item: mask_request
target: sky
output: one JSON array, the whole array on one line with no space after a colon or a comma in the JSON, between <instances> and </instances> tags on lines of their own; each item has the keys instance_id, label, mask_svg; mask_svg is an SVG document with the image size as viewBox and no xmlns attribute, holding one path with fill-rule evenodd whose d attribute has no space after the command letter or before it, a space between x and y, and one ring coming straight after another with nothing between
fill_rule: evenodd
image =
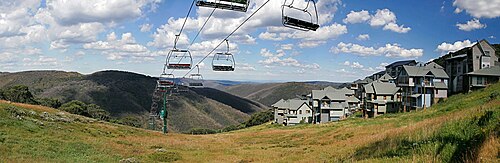
<instances>
[{"instance_id":1,"label":"sky","mask_svg":"<svg viewBox=\"0 0 500 163\"><path fill-rule=\"evenodd\" d=\"M134 72L158 77L162 72L167 53L173 48L175 38L186 19L186 24L177 42L177 49L187 49L191 52L195 65L215 48L215 52L226 52L227 46L223 44L216 49L218 44L252 14L257 12L229 38L229 48L236 61L236 70L232 72L215 72L211 70L212 54L199 64L200 72L205 79L218 80L259 81L329 81L340 82L353 81L383 70L384 66L395 61L414 59L423 63L452 51L473 45L477 40L487 39L491 44L500 43L500 0L398 0L317 0L315 13L312 7L307 8L310 13L319 17L312 22L319 22L320 28L316 31L302 31L284 27L281 23L283 0L271 0L258 10L267 0L251 0L247 12L232 11L193 6L191 14L185 19L192 2L184 0L1 0L0 5L0 72L15 72L33 70L51 70L74 71L85 74L106 70L117 70ZM188 71L177 70L173 72L177 78L188 75ZM306 1L296 0L293 5L299 8L306 7ZM197 39L194 38L212 12L214 12ZM304 13L286 12L295 17L303 18Z\"/></svg>"}]
</instances>

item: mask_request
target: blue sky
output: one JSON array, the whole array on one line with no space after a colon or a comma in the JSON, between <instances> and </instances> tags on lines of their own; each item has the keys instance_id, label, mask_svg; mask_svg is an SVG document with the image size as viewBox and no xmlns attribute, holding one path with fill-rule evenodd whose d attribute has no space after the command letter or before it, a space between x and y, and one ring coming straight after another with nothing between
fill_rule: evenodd
<instances>
[{"instance_id":1,"label":"blue sky","mask_svg":"<svg viewBox=\"0 0 500 163\"><path fill-rule=\"evenodd\" d=\"M317 31L304 32L282 27L281 22L281 5L284 0L272 0L229 39L231 51L234 55L237 63L236 72L213 72L210 67L211 57L207 58L200 66L205 79L260 81L297 81L314 80L337 81L352 81L382 70L384 65L399 60L414 59L425 62L449 52L471 45L477 40L486 39L491 43L499 43L500 15L500 0L444 0L402 1L380 0L376 1L358 0L343 1L339 0L319 0L317 4L320 27ZM76 1L50 0L52 1L28 0L20 2L16 0L0 1L0 71L53 70L75 71L86 74L104 70L122 70L157 76L161 73L166 55L173 45L174 35L179 31L192 1L180 0L98 0ZM264 0L251 1L248 13L220 10L216 10L199 37L193 41L194 37L213 9L194 7L178 44L178 48L189 48L193 54L195 64L211 50L249 15L265 2ZM175 76L184 76L188 71L174 71ZM296 6L304 5L304 1L296 1ZM225 44L215 51L225 51Z\"/></svg>"}]
</instances>

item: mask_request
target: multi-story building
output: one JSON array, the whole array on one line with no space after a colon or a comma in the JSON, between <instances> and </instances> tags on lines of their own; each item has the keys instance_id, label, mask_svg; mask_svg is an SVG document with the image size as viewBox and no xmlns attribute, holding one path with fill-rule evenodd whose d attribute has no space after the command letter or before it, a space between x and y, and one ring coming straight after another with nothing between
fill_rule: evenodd
<instances>
[{"instance_id":1,"label":"multi-story building","mask_svg":"<svg viewBox=\"0 0 500 163\"><path fill-rule=\"evenodd\" d=\"M364 117L375 117L382 114L390 113L394 113L399 111L401 107L401 88L397 87L395 83L386 82L379 79L379 80L370 83L366 85L364 85L365 89L366 98L363 99L365 104L365 108L363 112Z\"/></svg>"},{"instance_id":2,"label":"multi-story building","mask_svg":"<svg viewBox=\"0 0 500 163\"><path fill-rule=\"evenodd\" d=\"M495 48L489 44L486 40L482 40L470 47L467 47L455 52L448 54L449 56L445 61L445 65L446 71L450 78L448 85L450 94L467 92L476 87L472 85L474 82L469 80L468 74L469 75L477 76L478 73L472 73L484 69L496 66L500 66L499 62L500 62L499 58L496 54Z\"/></svg>"},{"instance_id":3,"label":"multi-story building","mask_svg":"<svg viewBox=\"0 0 500 163\"><path fill-rule=\"evenodd\" d=\"M449 77L444 70L438 65L434 63L431 63L424 66L404 66L397 79L397 86L401 87L403 92L403 104L404 110L428 107L437 102L441 99L447 98L448 83Z\"/></svg>"},{"instance_id":4,"label":"multi-story building","mask_svg":"<svg viewBox=\"0 0 500 163\"><path fill-rule=\"evenodd\" d=\"M286 125L294 125L302 123L311 123L312 121L312 110L308 103L310 102L306 100L296 99L285 100L281 99L281 100L270 106L272 106L274 110L274 123Z\"/></svg>"},{"instance_id":5,"label":"multi-story building","mask_svg":"<svg viewBox=\"0 0 500 163\"><path fill-rule=\"evenodd\" d=\"M390 75L391 77L396 78L400 72L403 68L403 66L414 66L418 63L414 60L406 60L404 61L398 61L388 65L384 68L386 68L386 73Z\"/></svg>"},{"instance_id":6,"label":"multi-story building","mask_svg":"<svg viewBox=\"0 0 500 163\"><path fill-rule=\"evenodd\" d=\"M314 123L323 123L331 121L337 121L347 117L350 113L350 111L356 109L359 105L359 100L354 95L354 91L346 88L340 89L336 89L332 87L328 87L321 90L312 90L310 99L310 103L312 106L314 113Z\"/></svg>"}]
</instances>

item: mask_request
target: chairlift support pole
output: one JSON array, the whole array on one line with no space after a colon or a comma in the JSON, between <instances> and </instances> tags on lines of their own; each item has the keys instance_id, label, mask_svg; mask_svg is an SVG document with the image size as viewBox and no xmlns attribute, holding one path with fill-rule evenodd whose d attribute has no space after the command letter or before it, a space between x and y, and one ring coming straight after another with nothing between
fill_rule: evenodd
<instances>
[{"instance_id":1,"label":"chairlift support pole","mask_svg":"<svg viewBox=\"0 0 500 163\"><path fill-rule=\"evenodd\" d=\"M167 103L167 92L163 92L163 113L164 111L163 120L163 132L165 135L168 131L167 130L167 108L166 110L167 106L166 107Z\"/></svg>"}]
</instances>

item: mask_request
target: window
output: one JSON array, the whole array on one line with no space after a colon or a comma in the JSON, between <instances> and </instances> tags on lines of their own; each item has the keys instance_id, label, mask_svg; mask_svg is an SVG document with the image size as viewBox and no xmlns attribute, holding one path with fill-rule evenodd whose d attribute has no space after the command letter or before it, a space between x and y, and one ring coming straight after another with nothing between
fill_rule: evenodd
<instances>
[{"instance_id":1,"label":"window","mask_svg":"<svg viewBox=\"0 0 500 163\"><path fill-rule=\"evenodd\" d=\"M482 77L477 77L477 84L479 85L483 85Z\"/></svg>"},{"instance_id":2,"label":"window","mask_svg":"<svg viewBox=\"0 0 500 163\"><path fill-rule=\"evenodd\" d=\"M485 51L486 56L487 55L490 55L490 51Z\"/></svg>"},{"instance_id":3,"label":"window","mask_svg":"<svg viewBox=\"0 0 500 163\"><path fill-rule=\"evenodd\" d=\"M302 110L299 110L299 114L302 114Z\"/></svg>"},{"instance_id":4,"label":"window","mask_svg":"<svg viewBox=\"0 0 500 163\"><path fill-rule=\"evenodd\" d=\"M384 96L384 100L387 100L387 96Z\"/></svg>"},{"instance_id":5,"label":"window","mask_svg":"<svg viewBox=\"0 0 500 163\"><path fill-rule=\"evenodd\" d=\"M438 90L436 88L435 93L436 94L438 94Z\"/></svg>"},{"instance_id":6,"label":"window","mask_svg":"<svg viewBox=\"0 0 500 163\"><path fill-rule=\"evenodd\" d=\"M305 112L309 114L310 112L310 110L308 110Z\"/></svg>"}]
</instances>

